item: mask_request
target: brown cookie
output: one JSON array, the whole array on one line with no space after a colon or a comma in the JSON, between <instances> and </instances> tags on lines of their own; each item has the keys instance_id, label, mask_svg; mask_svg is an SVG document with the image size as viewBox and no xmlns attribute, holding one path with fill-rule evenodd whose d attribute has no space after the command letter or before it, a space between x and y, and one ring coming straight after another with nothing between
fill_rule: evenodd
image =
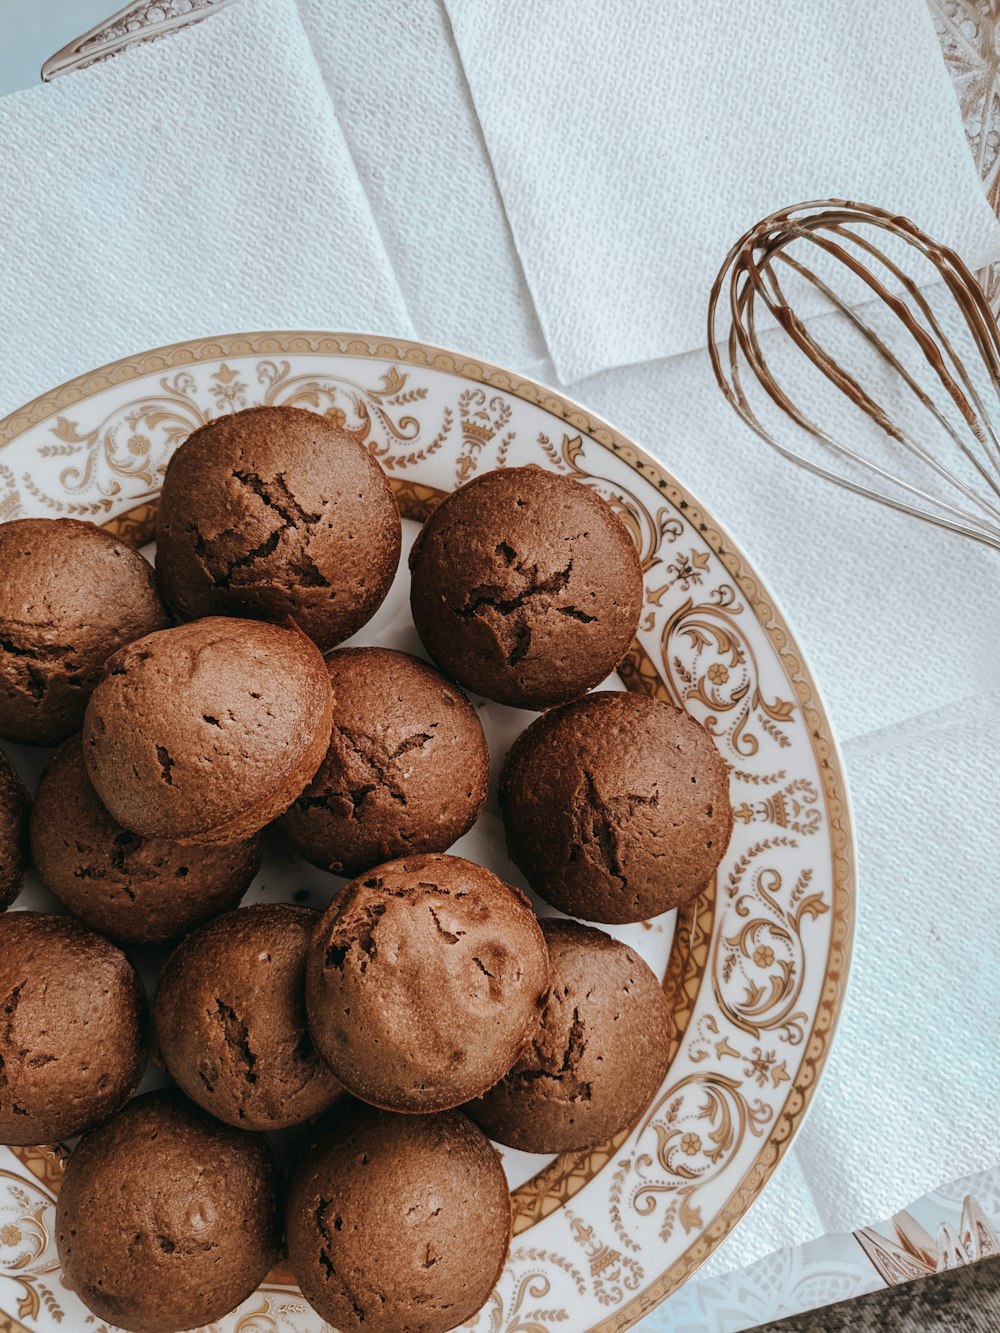
<instances>
[{"instance_id":1,"label":"brown cookie","mask_svg":"<svg viewBox=\"0 0 1000 1333\"><path fill-rule=\"evenodd\" d=\"M567 914L611 924L638 921L679 906L697 895L710 879L725 852L732 829L728 771L711 738L693 718L668 703L635 693L598 692L539 718L520 735L506 758L498 790L510 855L539 895Z\"/></svg>"},{"instance_id":2,"label":"brown cookie","mask_svg":"<svg viewBox=\"0 0 1000 1333\"><path fill-rule=\"evenodd\" d=\"M382 469L359 439L323 415L295 408L264 406L216 418L194 432L169 460L157 516L156 574L165 599L182 620L212 615L247 615L279 622L292 617L325 651L351 635L371 618L389 590L399 561L402 529L397 504Z\"/></svg>"},{"instance_id":3,"label":"brown cookie","mask_svg":"<svg viewBox=\"0 0 1000 1333\"><path fill-rule=\"evenodd\" d=\"M171 1090L141 1096L83 1139L67 1163L56 1207L56 1242L65 1283L101 1321L138 1333L173 1333L218 1321L253 1293L277 1256L280 1238L278 1173L273 1154L265 1139L224 1126Z\"/></svg>"},{"instance_id":4,"label":"brown cookie","mask_svg":"<svg viewBox=\"0 0 1000 1333\"><path fill-rule=\"evenodd\" d=\"M119 651L110 661L88 704L83 735L86 766L98 796L115 819L135 833L182 843L230 843L247 839L284 810L311 780L329 745L333 704L325 664L315 644L295 628L229 618L207 618L148 636Z\"/></svg>"},{"instance_id":5,"label":"brown cookie","mask_svg":"<svg viewBox=\"0 0 1000 1333\"><path fill-rule=\"evenodd\" d=\"M444 851L473 825L486 799L489 775L489 753L478 716L461 691L429 665L405 653L378 647L339 650L326 659L334 697L335 720L330 747L313 781L280 820L280 827L294 848L313 863L341 874L355 875L390 858L413 853Z\"/></svg>"},{"instance_id":6,"label":"brown cookie","mask_svg":"<svg viewBox=\"0 0 1000 1333\"><path fill-rule=\"evenodd\" d=\"M401 1117L356 1105L344 1114L335 1112L316 1143L302 1157L290 1180L286 1222L289 1263L305 1297L325 1321L344 1333L442 1333L472 1318L484 1305L503 1270L511 1234L511 1213L507 1182L497 1153L485 1136L461 1113Z\"/></svg>"},{"instance_id":7,"label":"brown cookie","mask_svg":"<svg viewBox=\"0 0 1000 1333\"><path fill-rule=\"evenodd\" d=\"M55 1142L83 1132L116 1110L135 1091L146 1065L141 984L126 957L109 942L67 917L19 911L0 915L0 1144L29 1145Z\"/></svg>"},{"instance_id":8,"label":"brown cookie","mask_svg":"<svg viewBox=\"0 0 1000 1333\"><path fill-rule=\"evenodd\" d=\"M307 908L278 904L257 904L221 916L187 938L169 958L162 972L153 1008L154 1029L161 1056L174 1079L194 1101L225 1122L251 1131L286 1128L318 1115L336 1100L342 1090L313 1046L307 1028L304 989L306 961L311 934L320 914Z\"/></svg>"},{"instance_id":9,"label":"brown cookie","mask_svg":"<svg viewBox=\"0 0 1000 1333\"><path fill-rule=\"evenodd\" d=\"M239 902L260 867L260 837L224 846L185 846L160 838L144 838L118 824L101 803L88 777L81 738L73 737L58 750L44 770L32 810L30 825L32 856L42 883L81 921L120 944L164 945Z\"/></svg>"},{"instance_id":10,"label":"brown cookie","mask_svg":"<svg viewBox=\"0 0 1000 1333\"><path fill-rule=\"evenodd\" d=\"M26 744L55 745L80 729L88 699L107 657L128 642L170 623L158 595L150 565L136 550L90 523L75 520L32 518L0 523L0 736Z\"/></svg>"},{"instance_id":11,"label":"brown cookie","mask_svg":"<svg viewBox=\"0 0 1000 1333\"><path fill-rule=\"evenodd\" d=\"M525 1151L555 1153L597 1146L633 1124L653 1098L666 1073L673 1026L671 1011L662 987L639 954L602 931L570 921L550 920L541 922L550 957L550 994L529 1051L498 1084L464 1108L487 1134L502 1143Z\"/></svg>"},{"instance_id":12,"label":"brown cookie","mask_svg":"<svg viewBox=\"0 0 1000 1333\"><path fill-rule=\"evenodd\" d=\"M543 709L573 699L604 679L621 662L636 632L643 598L643 578L637 552L625 526L595 490L568 477L531 467L498 470L480 475L447 497L426 522L411 553L411 606L415 625L432 659L462 685L501 703Z\"/></svg>"},{"instance_id":13,"label":"brown cookie","mask_svg":"<svg viewBox=\"0 0 1000 1333\"><path fill-rule=\"evenodd\" d=\"M16 899L22 885L28 859L28 824L30 804L28 792L4 753L0 750L0 912Z\"/></svg>"},{"instance_id":14,"label":"brown cookie","mask_svg":"<svg viewBox=\"0 0 1000 1333\"><path fill-rule=\"evenodd\" d=\"M306 991L310 1030L317 1047L344 1086L361 1100L395 1111L436 1111L450 1108L478 1095L498 1080L523 1053L537 1025L547 988L548 966L543 936L525 897L485 869L459 857L431 854L392 861L349 883L332 902L312 937Z\"/></svg>"}]
</instances>

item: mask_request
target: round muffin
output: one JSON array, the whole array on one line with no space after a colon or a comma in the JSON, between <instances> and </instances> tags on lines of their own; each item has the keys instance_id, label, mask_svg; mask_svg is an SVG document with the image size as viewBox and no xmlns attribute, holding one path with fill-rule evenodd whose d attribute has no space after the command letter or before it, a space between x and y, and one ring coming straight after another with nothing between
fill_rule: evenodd
<instances>
[{"instance_id":1,"label":"round muffin","mask_svg":"<svg viewBox=\"0 0 1000 1333\"><path fill-rule=\"evenodd\" d=\"M329 746L333 701L325 665L316 645L293 625L285 627L254 621L212 617L150 635L122 649L110 659L87 707L83 735L86 766L98 796L114 818L132 832L182 843L226 844L246 840L288 807L312 778Z\"/></svg>"},{"instance_id":2,"label":"round muffin","mask_svg":"<svg viewBox=\"0 0 1000 1333\"><path fill-rule=\"evenodd\" d=\"M80 737L73 737L55 753L43 773L31 813L30 833L33 862L43 883L72 914L92 928L121 944L150 945L165 944L238 903L259 869L261 857L259 836L226 846L185 846L160 838L144 838L118 824L101 803L89 779Z\"/></svg>"},{"instance_id":3,"label":"round muffin","mask_svg":"<svg viewBox=\"0 0 1000 1333\"><path fill-rule=\"evenodd\" d=\"M405 653L378 647L338 650L326 660L334 697L335 722L329 750L313 781L280 820L280 827L294 848L312 862L334 872L355 875L390 858L413 853L444 851L474 824L486 799L489 776L489 753L479 718L463 693L427 664Z\"/></svg>"},{"instance_id":4,"label":"round muffin","mask_svg":"<svg viewBox=\"0 0 1000 1333\"><path fill-rule=\"evenodd\" d=\"M0 750L0 912L9 906L17 896L21 888L27 863L29 803L28 791L4 753Z\"/></svg>"},{"instance_id":5,"label":"round muffin","mask_svg":"<svg viewBox=\"0 0 1000 1333\"><path fill-rule=\"evenodd\" d=\"M169 958L162 972L153 1008L154 1029L160 1053L172 1077L194 1101L226 1123L250 1130L274 1130L300 1123L326 1110L340 1096L340 1086L315 1050L308 1032L304 992L305 969L310 937L320 915L311 909L281 904L257 904L221 916L186 939Z\"/></svg>"},{"instance_id":6,"label":"round muffin","mask_svg":"<svg viewBox=\"0 0 1000 1333\"><path fill-rule=\"evenodd\" d=\"M69 918L35 912L11 912L0 916L0 1144L31 1145L59 1141L79 1134L111 1114L135 1091L146 1064L143 999L139 979L125 956L111 943Z\"/></svg>"},{"instance_id":7,"label":"round muffin","mask_svg":"<svg viewBox=\"0 0 1000 1333\"><path fill-rule=\"evenodd\" d=\"M414 1112L446 1110L482 1093L500 1079L524 1052L537 1026L548 986L548 963L543 935L524 895L481 867L459 857L430 854L392 861L349 883L329 906L313 936L307 970L306 993L310 1029L317 1048L345 1087L360 1099L385 1109Z\"/></svg>"},{"instance_id":8,"label":"round muffin","mask_svg":"<svg viewBox=\"0 0 1000 1333\"><path fill-rule=\"evenodd\" d=\"M470 1319L482 1308L501 1275L510 1240L511 1214L507 1182L498 1155L486 1137L459 1112L402 1117L356 1106L325 1124L320 1138L301 1158L290 1180L286 1222L289 1263L305 1297L327 1323L344 1333L445 1333Z\"/></svg>"},{"instance_id":9,"label":"round muffin","mask_svg":"<svg viewBox=\"0 0 1000 1333\"><path fill-rule=\"evenodd\" d=\"M56 1242L65 1283L100 1320L135 1333L174 1333L218 1321L253 1293L277 1256L280 1238L279 1183L275 1159L266 1139L224 1126L171 1090L141 1096L82 1140L67 1163L56 1207Z\"/></svg>"},{"instance_id":10,"label":"round muffin","mask_svg":"<svg viewBox=\"0 0 1000 1333\"><path fill-rule=\"evenodd\" d=\"M86 521L33 518L0 523L0 735L10 740L35 745L55 745L80 729L87 702L106 658L122 645L169 624L148 563L133 547Z\"/></svg>"},{"instance_id":11,"label":"round muffin","mask_svg":"<svg viewBox=\"0 0 1000 1333\"><path fill-rule=\"evenodd\" d=\"M666 1074L673 1024L671 1010L661 986L643 959L633 950L602 931L570 921L550 920L541 922L550 957L550 993L530 1050L498 1084L464 1108L489 1136L509 1146L531 1152L551 1153L594 1147L632 1125L649 1104Z\"/></svg>"},{"instance_id":12,"label":"round muffin","mask_svg":"<svg viewBox=\"0 0 1000 1333\"><path fill-rule=\"evenodd\" d=\"M264 406L216 418L194 432L169 460L157 516L156 574L165 599L182 620L212 615L247 615L279 622L290 616L325 651L351 635L370 619L390 588L399 560L402 533L398 508L384 472L360 440L327 417L297 408Z\"/></svg>"},{"instance_id":13,"label":"round muffin","mask_svg":"<svg viewBox=\"0 0 1000 1333\"><path fill-rule=\"evenodd\" d=\"M542 709L574 699L598 683L621 663L636 631L643 599L642 573L636 549L622 521L593 489L568 477L531 467L494 470L470 481L445 499L425 524L411 552L411 606L415 625L432 659L463 686L504 704Z\"/></svg>"},{"instance_id":14,"label":"round muffin","mask_svg":"<svg viewBox=\"0 0 1000 1333\"><path fill-rule=\"evenodd\" d=\"M728 770L709 735L693 718L670 704L636 693L599 692L540 717L517 738L505 761L498 790L509 852L537 894L567 914L599 922L632 923L680 906L701 892L723 857L732 831Z\"/></svg>"}]
</instances>

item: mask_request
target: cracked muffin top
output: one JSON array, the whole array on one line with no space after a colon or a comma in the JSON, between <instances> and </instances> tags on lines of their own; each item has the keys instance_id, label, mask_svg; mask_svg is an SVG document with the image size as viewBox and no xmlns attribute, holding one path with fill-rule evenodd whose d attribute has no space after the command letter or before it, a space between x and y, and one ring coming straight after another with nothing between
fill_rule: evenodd
<instances>
[{"instance_id":1,"label":"cracked muffin top","mask_svg":"<svg viewBox=\"0 0 1000 1333\"><path fill-rule=\"evenodd\" d=\"M141 984L128 959L111 943L69 918L45 913L14 911L0 917L0 1144L31 1145L56 1142L79 1134L116 1110L135 1091L146 1065Z\"/></svg>"},{"instance_id":2,"label":"cracked muffin top","mask_svg":"<svg viewBox=\"0 0 1000 1333\"><path fill-rule=\"evenodd\" d=\"M643 959L632 949L600 930L571 921L547 920L541 923L550 958L550 993L530 1049L506 1076L482 1097L463 1108L494 1140L530 1152L561 1152L597 1146L632 1125L649 1104L666 1073L673 1029L672 1013L664 991Z\"/></svg>"},{"instance_id":3,"label":"cracked muffin top","mask_svg":"<svg viewBox=\"0 0 1000 1333\"><path fill-rule=\"evenodd\" d=\"M290 616L325 651L347 638L370 619L388 592L398 564L401 545L400 513L384 472L360 439L323 415L297 408L263 406L216 418L194 432L169 460L157 516L156 574L163 596L178 617L186 620L209 615L245 615L279 622Z\"/></svg>"},{"instance_id":4,"label":"cracked muffin top","mask_svg":"<svg viewBox=\"0 0 1000 1333\"><path fill-rule=\"evenodd\" d=\"M26 868L28 841L27 837L30 802L27 790L4 753L0 750L0 911L4 910L18 896Z\"/></svg>"},{"instance_id":5,"label":"cracked muffin top","mask_svg":"<svg viewBox=\"0 0 1000 1333\"><path fill-rule=\"evenodd\" d=\"M391 858L410 853L444 851L473 825L486 799L489 775L489 755L480 720L463 693L432 667L408 654L376 646L336 651L326 660L334 698L335 720L329 750L312 782L281 819L280 827L293 846L310 861L334 872L354 875Z\"/></svg>"},{"instance_id":6,"label":"cracked muffin top","mask_svg":"<svg viewBox=\"0 0 1000 1333\"><path fill-rule=\"evenodd\" d=\"M87 707L83 738L88 773L99 797L116 821L137 834L185 843L232 843L248 838L288 807L313 777L329 745L332 717L331 689L324 662L315 644L297 629L257 621L214 616L146 636L113 655Z\"/></svg>"},{"instance_id":7,"label":"cracked muffin top","mask_svg":"<svg viewBox=\"0 0 1000 1333\"><path fill-rule=\"evenodd\" d=\"M342 1084L359 1099L389 1110L442 1111L477 1096L503 1076L521 1055L537 1025L549 981L544 937L525 897L484 868L458 857L431 854L392 861L349 883L333 901L313 934L306 976L307 1009L313 1041Z\"/></svg>"},{"instance_id":8,"label":"cracked muffin top","mask_svg":"<svg viewBox=\"0 0 1000 1333\"><path fill-rule=\"evenodd\" d=\"M357 1106L329 1117L291 1175L287 1211L287 1235L290 1266L306 1298L329 1324L344 1333L443 1333L471 1319L485 1304L503 1269L511 1233L511 1212L507 1181L496 1150L474 1124L458 1112L400 1117Z\"/></svg>"},{"instance_id":9,"label":"cracked muffin top","mask_svg":"<svg viewBox=\"0 0 1000 1333\"><path fill-rule=\"evenodd\" d=\"M728 769L707 732L687 712L643 694L600 691L542 716L521 733L505 759L498 792L510 855L540 897L570 915L597 922L626 923L648 918L686 903L704 888L725 852L732 830Z\"/></svg>"},{"instance_id":10,"label":"cracked muffin top","mask_svg":"<svg viewBox=\"0 0 1000 1333\"><path fill-rule=\"evenodd\" d=\"M611 508L593 489L568 477L533 467L494 470L472 480L446 498L426 522L411 552L411 609L420 637L433 660L464 687L504 704L541 709L574 699L604 679L622 661L636 631L643 599L642 570L630 533Z\"/></svg>"},{"instance_id":11,"label":"cracked muffin top","mask_svg":"<svg viewBox=\"0 0 1000 1333\"><path fill-rule=\"evenodd\" d=\"M56 1207L55 1238L65 1283L102 1322L141 1333L170 1333L214 1323L252 1294L277 1256L280 1241L279 1178L273 1153L265 1138L222 1125L172 1090L142 1095L83 1139L67 1163Z\"/></svg>"},{"instance_id":12,"label":"cracked muffin top","mask_svg":"<svg viewBox=\"0 0 1000 1333\"><path fill-rule=\"evenodd\" d=\"M157 592L151 567L138 551L91 523L68 519L31 518L0 523L0 736L24 744L55 745L80 729L89 696L100 676L105 659L124 644L170 623Z\"/></svg>"},{"instance_id":13,"label":"cracked muffin top","mask_svg":"<svg viewBox=\"0 0 1000 1333\"><path fill-rule=\"evenodd\" d=\"M163 969L153 1007L154 1030L161 1055L171 1075L192 1100L227 1123L250 1130L275 1130L303 1122L325 1111L340 1096L341 1088L314 1048L307 1027L304 990L305 967L310 938L320 915L311 909L281 904L257 904L223 915L191 935L174 951Z\"/></svg>"},{"instance_id":14,"label":"cracked muffin top","mask_svg":"<svg viewBox=\"0 0 1000 1333\"><path fill-rule=\"evenodd\" d=\"M224 846L183 846L162 838L144 838L120 825L101 804L87 774L81 737L71 738L55 753L43 773L30 816L32 857L42 882L80 921L121 944L157 945L172 941L220 912L236 906L260 867L260 837Z\"/></svg>"}]
</instances>

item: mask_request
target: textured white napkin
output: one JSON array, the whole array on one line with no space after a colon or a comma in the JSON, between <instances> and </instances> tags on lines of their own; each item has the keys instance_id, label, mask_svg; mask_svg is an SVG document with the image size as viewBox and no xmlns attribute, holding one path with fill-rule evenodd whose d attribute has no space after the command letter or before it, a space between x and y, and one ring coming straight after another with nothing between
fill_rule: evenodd
<instances>
[{"instance_id":1,"label":"textured white napkin","mask_svg":"<svg viewBox=\"0 0 1000 1333\"><path fill-rule=\"evenodd\" d=\"M729 246L751 223L785 204L832 196L868 200L905 213L977 264L997 256L998 232L965 143L958 109L926 7L911 0L840 0L834 5L803 5L800 0L702 0L693 6L638 0L621 10L597 0L578 0L572 7L538 0L445 0L519 253L554 362L566 383L603 368L667 356L704 345L706 293Z\"/></svg>"},{"instance_id":2,"label":"textured white napkin","mask_svg":"<svg viewBox=\"0 0 1000 1333\"><path fill-rule=\"evenodd\" d=\"M156 344L193 336L260 328L344 329L404 335L413 332L397 283L292 0L244 0L193 28L59 80L0 99L0 348L0 415L75 373Z\"/></svg>"},{"instance_id":3,"label":"textured white napkin","mask_svg":"<svg viewBox=\"0 0 1000 1333\"><path fill-rule=\"evenodd\" d=\"M300 13L419 337L518 369L522 373L552 379L545 346L492 175L492 170L442 5L435 0L403 5L394 0L299 0Z\"/></svg>"}]
</instances>

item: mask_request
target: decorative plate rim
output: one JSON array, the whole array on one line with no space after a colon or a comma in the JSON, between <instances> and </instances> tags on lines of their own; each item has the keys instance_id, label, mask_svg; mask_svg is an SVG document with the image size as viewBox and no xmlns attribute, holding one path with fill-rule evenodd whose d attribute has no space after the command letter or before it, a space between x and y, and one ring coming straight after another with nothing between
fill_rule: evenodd
<instances>
[{"instance_id":1,"label":"decorative plate rim","mask_svg":"<svg viewBox=\"0 0 1000 1333\"><path fill-rule=\"evenodd\" d=\"M474 356L422 342L379 335L320 331L264 330L183 340L109 362L44 392L0 419L0 451L48 415L144 375L225 357L297 353L365 357L415 365L490 386L540 408L591 437L661 492L677 494L670 499L685 513L740 587L797 693L812 752L824 784L824 796L830 815L832 926L823 984L800 1066L780 1112L755 1159L715 1217L661 1275L614 1314L592 1326L588 1333L621 1333L662 1302L706 1260L742 1220L782 1160L804 1120L829 1054L846 994L857 914L857 884L854 828L843 760L823 699L780 607L732 536L672 472L622 432L565 394Z\"/></svg>"}]
</instances>

